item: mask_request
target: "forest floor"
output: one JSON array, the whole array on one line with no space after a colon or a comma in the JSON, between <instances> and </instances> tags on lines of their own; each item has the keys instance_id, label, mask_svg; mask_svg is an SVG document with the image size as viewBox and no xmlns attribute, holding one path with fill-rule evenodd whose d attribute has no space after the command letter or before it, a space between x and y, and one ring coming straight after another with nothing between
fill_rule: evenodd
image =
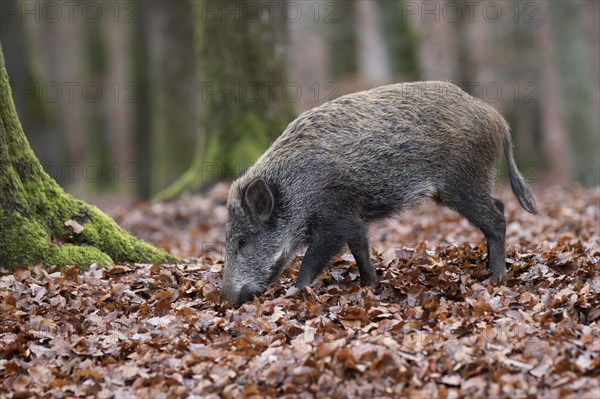
<instances>
[{"instance_id":1,"label":"forest floor","mask_svg":"<svg viewBox=\"0 0 600 399\"><path fill-rule=\"evenodd\" d=\"M535 189L541 216L526 214L506 188L498 191L506 202L508 284L489 284L483 236L452 211L428 204L372 227L373 261L381 281L374 287L361 287L356 266L349 254L342 254L309 288L296 293L291 289L301 258L263 295L235 310L219 300L227 186L220 184L205 194L189 196L167 203L114 210L113 215L125 228L145 239L192 261L185 265L119 265L104 270L93 266L85 272L73 267L62 272L40 268L0 270L0 397L84 397L117 398L282 396L299 397L388 397L443 398L470 397L535 397L600 398L600 189Z\"/></svg>"}]
</instances>

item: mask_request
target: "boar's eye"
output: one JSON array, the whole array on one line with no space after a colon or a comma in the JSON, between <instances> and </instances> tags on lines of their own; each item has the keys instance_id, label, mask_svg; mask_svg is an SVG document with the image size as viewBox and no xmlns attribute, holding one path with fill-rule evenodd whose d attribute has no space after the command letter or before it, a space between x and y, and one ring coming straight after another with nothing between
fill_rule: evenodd
<instances>
[{"instance_id":1,"label":"boar's eye","mask_svg":"<svg viewBox=\"0 0 600 399\"><path fill-rule=\"evenodd\" d=\"M243 238L238 240L238 245L237 245L239 250L241 250L246 244L247 243L245 239L244 240Z\"/></svg>"}]
</instances>

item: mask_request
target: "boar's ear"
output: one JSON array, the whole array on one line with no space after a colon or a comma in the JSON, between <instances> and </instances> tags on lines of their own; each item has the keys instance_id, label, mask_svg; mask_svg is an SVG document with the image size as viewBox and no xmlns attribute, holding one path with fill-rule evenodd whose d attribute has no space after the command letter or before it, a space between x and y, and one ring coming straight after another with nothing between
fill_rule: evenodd
<instances>
[{"instance_id":1,"label":"boar's ear","mask_svg":"<svg viewBox=\"0 0 600 399\"><path fill-rule=\"evenodd\" d=\"M274 197L268 185L264 179L260 178L250 184L245 191L245 199L248 206L253 215L254 215L262 221L267 221L271 215L274 205Z\"/></svg>"}]
</instances>

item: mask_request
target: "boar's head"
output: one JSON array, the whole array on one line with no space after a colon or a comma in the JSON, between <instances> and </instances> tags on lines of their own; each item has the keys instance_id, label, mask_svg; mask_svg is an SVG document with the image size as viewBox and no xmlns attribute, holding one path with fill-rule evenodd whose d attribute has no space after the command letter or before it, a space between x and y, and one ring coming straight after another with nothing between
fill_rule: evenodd
<instances>
[{"instance_id":1,"label":"boar's head","mask_svg":"<svg viewBox=\"0 0 600 399\"><path fill-rule=\"evenodd\" d=\"M282 213L281 205L273 188L262 178L250 179L244 178L233 182L227 202L228 218L226 229L226 250L221 297L237 307L249 300L255 295L259 295L265 292L268 286L281 272L293 256L289 243L289 234Z\"/></svg>"}]
</instances>

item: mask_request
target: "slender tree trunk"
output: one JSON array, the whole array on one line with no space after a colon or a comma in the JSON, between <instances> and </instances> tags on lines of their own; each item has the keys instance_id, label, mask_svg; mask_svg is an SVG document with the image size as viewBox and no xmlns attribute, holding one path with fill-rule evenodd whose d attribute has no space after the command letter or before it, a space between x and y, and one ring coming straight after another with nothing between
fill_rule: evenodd
<instances>
[{"instance_id":1,"label":"slender tree trunk","mask_svg":"<svg viewBox=\"0 0 600 399\"><path fill-rule=\"evenodd\" d=\"M477 73L476 65L473 61L473 53L469 35L469 21L465 18L461 18L458 22L454 22L453 24L456 36L456 54L455 54L457 61L455 75L456 82L462 89L469 90ZM458 2L457 4L462 10L461 14L466 15L464 2Z\"/></svg>"},{"instance_id":2,"label":"slender tree trunk","mask_svg":"<svg viewBox=\"0 0 600 399\"><path fill-rule=\"evenodd\" d=\"M171 184L185 172L194 158L198 118L198 94L197 71L194 49L194 27L195 23L192 11L192 1L184 0L173 2L162 1L154 2L144 2L140 4L144 13L144 35L147 39L147 64L150 81L149 93L151 101L149 117L151 121L151 144L152 170L151 189L153 195Z\"/></svg>"},{"instance_id":3,"label":"slender tree trunk","mask_svg":"<svg viewBox=\"0 0 600 399\"><path fill-rule=\"evenodd\" d=\"M571 165L568 140L563 122L560 116L560 77L555 60L554 48L550 36L551 24L545 17L538 33L538 38L540 45L540 60L545 66L542 71L541 78L544 96L541 100L541 118L544 135L543 148L546 159L550 160L548 164L551 181L564 185L568 184L571 174ZM540 6L545 12L548 7L548 3L540 1Z\"/></svg>"},{"instance_id":4,"label":"slender tree trunk","mask_svg":"<svg viewBox=\"0 0 600 399\"><path fill-rule=\"evenodd\" d=\"M337 93L337 86L328 80L329 51L325 33L330 21L329 14L323 15L322 11L333 12L333 3L297 2L297 6L301 7L303 17L299 22L288 24L290 41L289 48L289 57L290 75L294 77L294 81L301 85L303 94L297 104L300 110L306 110L317 106L324 102L333 98ZM319 7L316 15L315 7Z\"/></svg>"},{"instance_id":5,"label":"slender tree trunk","mask_svg":"<svg viewBox=\"0 0 600 399\"><path fill-rule=\"evenodd\" d=\"M297 93L294 85L287 81L286 55L284 51L287 40L287 31L280 4L276 5L236 0L219 2L207 1L193 1L196 26L197 58L200 75L200 121L203 131L200 135L199 148L193 165L172 185L157 195L156 200L166 199L213 181L233 179L240 171L255 161L282 132L295 115L293 104ZM260 18L253 18L258 6Z\"/></svg>"},{"instance_id":6,"label":"slender tree trunk","mask_svg":"<svg viewBox=\"0 0 600 399\"><path fill-rule=\"evenodd\" d=\"M114 185L114 181L109 172L114 161L108 138L107 114L106 105L106 93L102 93L110 86L107 82L108 50L106 44L105 33L99 23L86 23L83 28L85 38L84 53L84 58L86 66L86 80L93 83L99 90L91 90L85 107L86 133L86 161L88 165L95 164L98 173L89 178L92 183L105 190Z\"/></svg>"},{"instance_id":7,"label":"slender tree trunk","mask_svg":"<svg viewBox=\"0 0 600 399\"><path fill-rule=\"evenodd\" d=\"M357 14L360 18L360 22L357 26L358 34L359 62L359 69L361 76L371 87L386 84L390 82L390 76L388 55L382 33L382 29L378 9L378 3L370 1L358 1L356 5Z\"/></svg>"},{"instance_id":8,"label":"slender tree trunk","mask_svg":"<svg viewBox=\"0 0 600 399\"><path fill-rule=\"evenodd\" d=\"M600 154L598 150L600 143L599 131L600 125L598 110L594 108L593 85L589 83L594 81L590 67L590 61L588 57L589 45L584 34L584 19L582 13L592 9L590 5L585 3L556 2L548 5L550 16L554 22L552 26L554 35L556 61L561 78L560 85L561 98L560 106L562 119L570 140L571 156L572 161L571 170L573 180L588 185L598 185L600 181Z\"/></svg>"},{"instance_id":9,"label":"slender tree trunk","mask_svg":"<svg viewBox=\"0 0 600 399\"><path fill-rule=\"evenodd\" d=\"M386 0L377 0L381 23L388 52L391 73L398 81L412 81L423 80L423 74L418 55L418 48L420 40L416 32L412 22L406 12L406 0L400 0L392 1Z\"/></svg>"},{"instance_id":10,"label":"slender tree trunk","mask_svg":"<svg viewBox=\"0 0 600 399\"><path fill-rule=\"evenodd\" d=\"M133 127L135 162L137 182L137 196L145 199L152 197L152 166L153 162L151 140L152 135L150 89L151 82L149 75L148 38L145 34L146 14L146 8L140 0L135 0L134 3L139 11L138 19L136 23L132 25L132 75L136 85Z\"/></svg>"},{"instance_id":11,"label":"slender tree trunk","mask_svg":"<svg viewBox=\"0 0 600 399\"><path fill-rule=\"evenodd\" d=\"M163 262L176 260L175 258L130 235L119 227L114 221L95 207L74 198L63 191L58 184L43 171L24 134L14 106L3 56L0 44L0 254L0 267L11 267L17 264L34 265L42 262L47 266L79 265L85 268L92 263L109 264L116 262Z\"/></svg>"},{"instance_id":12,"label":"slender tree trunk","mask_svg":"<svg viewBox=\"0 0 600 399\"><path fill-rule=\"evenodd\" d=\"M335 0L329 4L334 5L335 13L335 21L326 24L329 47L330 58L330 74L335 79L342 79L347 77L356 75L359 71L358 58L358 38L356 32L357 23L356 8L356 1Z\"/></svg>"}]
</instances>

